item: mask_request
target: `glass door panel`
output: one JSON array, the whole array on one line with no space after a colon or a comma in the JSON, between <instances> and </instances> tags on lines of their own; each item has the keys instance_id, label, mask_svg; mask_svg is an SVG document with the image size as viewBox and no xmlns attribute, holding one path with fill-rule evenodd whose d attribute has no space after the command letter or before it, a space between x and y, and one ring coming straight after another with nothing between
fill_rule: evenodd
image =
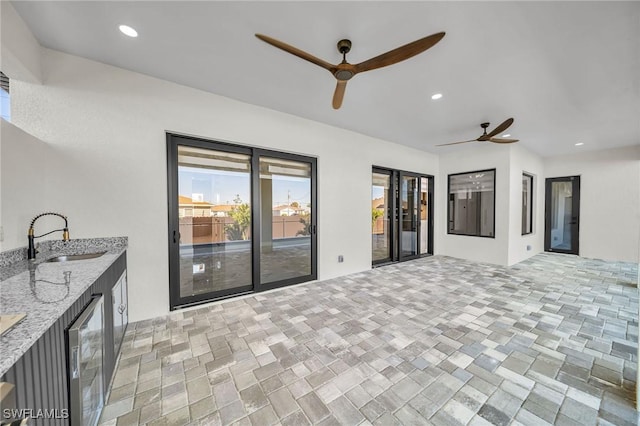
<instances>
[{"instance_id":1,"label":"glass door panel","mask_svg":"<svg viewBox=\"0 0 640 426\"><path fill-rule=\"evenodd\" d=\"M316 211L316 158L236 145L174 134L167 134L167 164L168 175L170 308L176 309L229 296L269 289L317 279Z\"/></svg>"},{"instance_id":2,"label":"glass door panel","mask_svg":"<svg viewBox=\"0 0 640 426\"><path fill-rule=\"evenodd\" d=\"M184 301L192 299L230 294L241 288L250 289L252 285L251 208L251 157L245 154L204 149L190 146L178 146L178 185L179 257L179 298Z\"/></svg>"},{"instance_id":3,"label":"glass door panel","mask_svg":"<svg viewBox=\"0 0 640 426\"><path fill-rule=\"evenodd\" d=\"M401 230L400 235L400 258L405 258L418 255L419 199L418 191L419 185L419 178L415 176L400 175L400 226Z\"/></svg>"},{"instance_id":4,"label":"glass door panel","mask_svg":"<svg viewBox=\"0 0 640 426\"><path fill-rule=\"evenodd\" d=\"M312 167L311 163L260 156L259 161L260 218L260 284L273 283L312 275L312 235L314 231L312 223Z\"/></svg>"},{"instance_id":5,"label":"glass door panel","mask_svg":"<svg viewBox=\"0 0 640 426\"><path fill-rule=\"evenodd\" d=\"M408 260L433 253L433 177L427 175L377 167L373 167L372 174L372 220L371 224L372 234L372 265L377 265L391 262Z\"/></svg>"},{"instance_id":6,"label":"glass door panel","mask_svg":"<svg viewBox=\"0 0 640 426\"><path fill-rule=\"evenodd\" d=\"M392 243L391 212L392 206L391 197L392 193L391 188L391 173L377 172L374 171L372 175L372 203L371 207L372 213L372 260L373 264L390 261L392 257Z\"/></svg>"},{"instance_id":7,"label":"glass door panel","mask_svg":"<svg viewBox=\"0 0 640 426\"><path fill-rule=\"evenodd\" d=\"M579 176L563 178L551 178L546 180L546 215L545 250L573 254L578 254L579 210Z\"/></svg>"},{"instance_id":8,"label":"glass door panel","mask_svg":"<svg viewBox=\"0 0 640 426\"><path fill-rule=\"evenodd\" d=\"M428 254L430 249L429 244L429 210L430 206L429 195L429 179L425 177L421 177L420 180L420 254Z\"/></svg>"}]
</instances>

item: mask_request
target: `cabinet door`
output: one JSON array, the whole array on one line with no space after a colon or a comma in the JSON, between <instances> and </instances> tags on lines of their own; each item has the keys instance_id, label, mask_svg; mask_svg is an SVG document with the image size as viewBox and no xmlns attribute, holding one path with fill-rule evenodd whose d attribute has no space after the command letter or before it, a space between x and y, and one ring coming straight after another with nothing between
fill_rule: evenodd
<instances>
[{"instance_id":1,"label":"cabinet door","mask_svg":"<svg viewBox=\"0 0 640 426\"><path fill-rule=\"evenodd\" d=\"M114 347L114 353L117 357L118 350L119 351L124 334L126 323L123 322L123 313L126 313L126 302L123 303L123 287L126 289L126 271L122 275L112 289L113 311L113 325ZM125 291L126 296L126 290Z\"/></svg>"},{"instance_id":2,"label":"cabinet door","mask_svg":"<svg viewBox=\"0 0 640 426\"><path fill-rule=\"evenodd\" d=\"M122 283L121 288L121 293L122 315L122 332L124 336L126 330L128 322L128 285L126 271L125 271L121 279Z\"/></svg>"}]
</instances>

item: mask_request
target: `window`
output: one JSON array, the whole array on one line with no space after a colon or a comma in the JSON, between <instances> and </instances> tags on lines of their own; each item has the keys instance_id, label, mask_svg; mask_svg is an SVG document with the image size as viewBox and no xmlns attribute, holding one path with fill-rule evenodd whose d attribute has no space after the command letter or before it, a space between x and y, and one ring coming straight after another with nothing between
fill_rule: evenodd
<instances>
[{"instance_id":1,"label":"window","mask_svg":"<svg viewBox=\"0 0 640 426\"><path fill-rule=\"evenodd\" d=\"M522 235L532 234L533 230L533 184L534 176L524 173L523 172L522 179Z\"/></svg>"},{"instance_id":2,"label":"window","mask_svg":"<svg viewBox=\"0 0 640 426\"><path fill-rule=\"evenodd\" d=\"M460 235L486 237L494 238L495 220L495 169L448 175L448 233Z\"/></svg>"}]
</instances>

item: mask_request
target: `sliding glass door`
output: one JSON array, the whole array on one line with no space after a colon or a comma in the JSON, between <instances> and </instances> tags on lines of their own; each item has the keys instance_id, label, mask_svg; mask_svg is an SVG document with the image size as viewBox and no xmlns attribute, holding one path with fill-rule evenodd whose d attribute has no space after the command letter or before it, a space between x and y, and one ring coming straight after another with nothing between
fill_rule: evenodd
<instances>
[{"instance_id":1,"label":"sliding glass door","mask_svg":"<svg viewBox=\"0 0 640 426\"><path fill-rule=\"evenodd\" d=\"M433 178L422 176L420 179L420 205L419 209L420 219L419 225L420 239L420 255L433 254L432 206L433 194Z\"/></svg>"},{"instance_id":2,"label":"sliding glass door","mask_svg":"<svg viewBox=\"0 0 640 426\"><path fill-rule=\"evenodd\" d=\"M214 296L221 296L250 290L252 286L251 248L251 157L245 152L214 150L179 144L177 148L177 234L171 236L177 245L177 264L179 271L177 285L180 300L191 301Z\"/></svg>"},{"instance_id":3,"label":"sliding glass door","mask_svg":"<svg viewBox=\"0 0 640 426\"><path fill-rule=\"evenodd\" d=\"M419 174L389 169L374 167L372 175L372 264L377 265L395 261L401 261L408 260L433 253L433 224L432 215L433 177Z\"/></svg>"},{"instance_id":4,"label":"sliding glass door","mask_svg":"<svg viewBox=\"0 0 640 426\"><path fill-rule=\"evenodd\" d=\"M230 296L316 279L315 158L305 157L168 134L169 253L170 259L170 300L172 309Z\"/></svg>"},{"instance_id":5,"label":"sliding glass door","mask_svg":"<svg viewBox=\"0 0 640 426\"><path fill-rule=\"evenodd\" d=\"M393 175L391 171L380 169L374 169L372 176L372 264L391 262L393 253L393 240L392 217L395 203L393 199L394 190L392 185L393 181L392 179Z\"/></svg>"},{"instance_id":6,"label":"sliding glass door","mask_svg":"<svg viewBox=\"0 0 640 426\"><path fill-rule=\"evenodd\" d=\"M260 219L261 236L260 247L260 286L270 288L275 283L287 282L311 275L313 268L312 237L315 231L312 196L314 192L312 184L312 162L298 161L265 155L259 157Z\"/></svg>"},{"instance_id":7,"label":"sliding glass door","mask_svg":"<svg viewBox=\"0 0 640 426\"><path fill-rule=\"evenodd\" d=\"M418 257L419 253L418 245L419 243L419 229L420 224L419 219L419 187L420 177L416 175L400 172L400 198L399 202L400 218L400 227L399 260L407 260Z\"/></svg>"}]
</instances>

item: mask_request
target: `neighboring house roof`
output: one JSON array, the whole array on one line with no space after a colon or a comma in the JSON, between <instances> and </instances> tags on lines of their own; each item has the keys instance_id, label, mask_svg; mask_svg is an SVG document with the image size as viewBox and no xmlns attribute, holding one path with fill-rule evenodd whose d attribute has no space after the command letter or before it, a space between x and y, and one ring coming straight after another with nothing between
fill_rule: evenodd
<instances>
[{"instance_id":1,"label":"neighboring house roof","mask_svg":"<svg viewBox=\"0 0 640 426\"><path fill-rule=\"evenodd\" d=\"M372 207L372 209L384 209L385 205L384 204L384 198L382 197L380 198L372 199L371 205Z\"/></svg>"},{"instance_id":2,"label":"neighboring house roof","mask_svg":"<svg viewBox=\"0 0 640 426\"><path fill-rule=\"evenodd\" d=\"M229 212L233 210L236 206L237 205L216 205L212 207L211 210L217 212Z\"/></svg>"},{"instance_id":3,"label":"neighboring house roof","mask_svg":"<svg viewBox=\"0 0 640 426\"><path fill-rule=\"evenodd\" d=\"M196 207L209 207L214 206L210 203L206 202L193 201L191 198L184 196L178 195L179 201L179 205L188 205Z\"/></svg>"}]
</instances>

